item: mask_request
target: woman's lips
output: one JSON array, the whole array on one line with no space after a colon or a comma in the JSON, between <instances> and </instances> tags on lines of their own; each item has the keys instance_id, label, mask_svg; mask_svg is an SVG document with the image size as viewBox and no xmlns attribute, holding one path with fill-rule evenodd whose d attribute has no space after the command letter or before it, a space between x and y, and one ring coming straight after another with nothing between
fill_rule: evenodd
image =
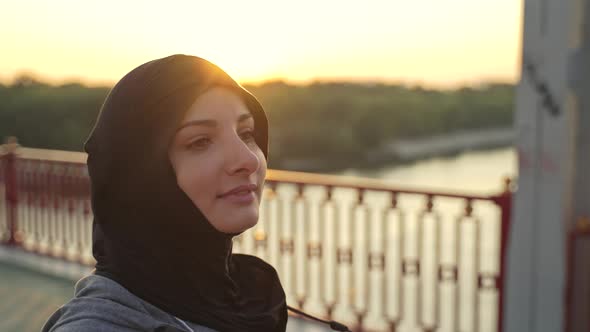
<instances>
[{"instance_id":1,"label":"woman's lips","mask_svg":"<svg viewBox=\"0 0 590 332\"><path fill-rule=\"evenodd\" d=\"M221 198L233 203L248 204L254 201L258 187L257 185L253 184L244 185L238 186L219 196Z\"/></svg>"},{"instance_id":2,"label":"woman's lips","mask_svg":"<svg viewBox=\"0 0 590 332\"><path fill-rule=\"evenodd\" d=\"M252 203L256 197L255 192L251 191L244 191L240 192L223 195L221 198L228 201L233 203L246 204Z\"/></svg>"}]
</instances>

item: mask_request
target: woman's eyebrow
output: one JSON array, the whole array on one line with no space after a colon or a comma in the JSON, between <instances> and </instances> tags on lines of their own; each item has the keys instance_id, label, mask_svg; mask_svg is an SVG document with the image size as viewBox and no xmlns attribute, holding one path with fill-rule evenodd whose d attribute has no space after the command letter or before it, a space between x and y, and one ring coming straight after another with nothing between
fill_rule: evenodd
<instances>
[{"instance_id":1,"label":"woman's eyebrow","mask_svg":"<svg viewBox=\"0 0 590 332\"><path fill-rule=\"evenodd\" d=\"M236 122L240 123L247 120L251 118L253 118L252 114L248 112L249 113L245 113L241 114L238 118L238 121Z\"/></svg>"},{"instance_id":2,"label":"woman's eyebrow","mask_svg":"<svg viewBox=\"0 0 590 332\"><path fill-rule=\"evenodd\" d=\"M184 123L176 130L179 131L186 127L193 126L194 126L216 127L218 123L214 120L210 119L203 119L201 120L192 120ZM253 118L252 114L250 113L242 113L238 118L237 123L241 123L249 119Z\"/></svg>"},{"instance_id":3,"label":"woman's eyebrow","mask_svg":"<svg viewBox=\"0 0 590 332\"><path fill-rule=\"evenodd\" d=\"M216 127L218 123L214 120L205 119L203 120L192 120L184 123L176 130L178 131L182 130L184 128L191 126L197 126Z\"/></svg>"}]
</instances>

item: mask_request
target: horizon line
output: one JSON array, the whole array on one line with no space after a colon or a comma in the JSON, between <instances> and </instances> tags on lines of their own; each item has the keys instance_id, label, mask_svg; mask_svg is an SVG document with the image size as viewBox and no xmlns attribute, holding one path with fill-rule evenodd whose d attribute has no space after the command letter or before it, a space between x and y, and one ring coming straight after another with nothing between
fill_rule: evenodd
<instances>
[{"instance_id":1,"label":"horizon line","mask_svg":"<svg viewBox=\"0 0 590 332\"><path fill-rule=\"evenodd\" d=\"M271 77L271 78L243 80L235 79L239 84L244 85L259 86L272 83L282 83L287 85L300 86L307 86L315 84L346 83L365 85L389 85L394 86L417 87L436 90L449 90L498 84L516 85L521 78L499 77L495 77L468 79L446 83L438 81L418 80L406 80L394 78L358 77L318 77L307 79L291 79L283 77ZM0 84L5 85L12 85L18 79L24 77L29 77L40 83L55 86L61 86L71 84L78 84L90 88L108 88L114 86L119 80L108 81L87 79L79 77L61 78L52 78L30 71L25 70L15 74L10 78L0 76Z\"/></svg>"}]
</instances>

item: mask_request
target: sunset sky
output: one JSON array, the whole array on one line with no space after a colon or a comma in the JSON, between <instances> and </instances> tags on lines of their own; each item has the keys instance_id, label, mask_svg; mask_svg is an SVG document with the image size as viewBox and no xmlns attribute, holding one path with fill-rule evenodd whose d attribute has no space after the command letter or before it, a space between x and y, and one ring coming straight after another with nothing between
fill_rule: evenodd
<instances>
[{"instance_id":1,"label":"sunset sky","mask_svg":"<svg viewBox=\"0 0 590 332\"><path fill-rule=\"evenodd\" d=\"M54 0L50 1L9 0L2 3L0 14L0 81L9 82L19 73L28 72L51 82L78 81L93 85L112 84L134 67L149 60L175 53L199 55L216 63L242 82L257 82L270 79L281 79L293 82L346 79L364 81L400 82L445 87L476 83L488 80L515 82L519 76L522 0L369 0L225 1L171 0L167 1L111 0L94 1Z\"/></svg>"}]
</instances>

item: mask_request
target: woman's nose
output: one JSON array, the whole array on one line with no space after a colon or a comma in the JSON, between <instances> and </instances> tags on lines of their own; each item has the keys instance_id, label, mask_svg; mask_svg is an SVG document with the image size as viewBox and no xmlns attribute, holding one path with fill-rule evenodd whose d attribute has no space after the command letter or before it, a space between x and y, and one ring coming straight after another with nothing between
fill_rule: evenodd
<instances>
[{"instance_id":1,"label":"woman's nose","mask_svg":"<svg viewBox=\"0 0 590 332\"><path fill-rule=\"evenodd\" d=\"M237 137L233 139L232 138L230 146L226 151L226 169L229 174L243 173L248 174L254 173L258 169L260 161L256 155L251 149L240 137Z\"/></svg>"}]
</instances>

